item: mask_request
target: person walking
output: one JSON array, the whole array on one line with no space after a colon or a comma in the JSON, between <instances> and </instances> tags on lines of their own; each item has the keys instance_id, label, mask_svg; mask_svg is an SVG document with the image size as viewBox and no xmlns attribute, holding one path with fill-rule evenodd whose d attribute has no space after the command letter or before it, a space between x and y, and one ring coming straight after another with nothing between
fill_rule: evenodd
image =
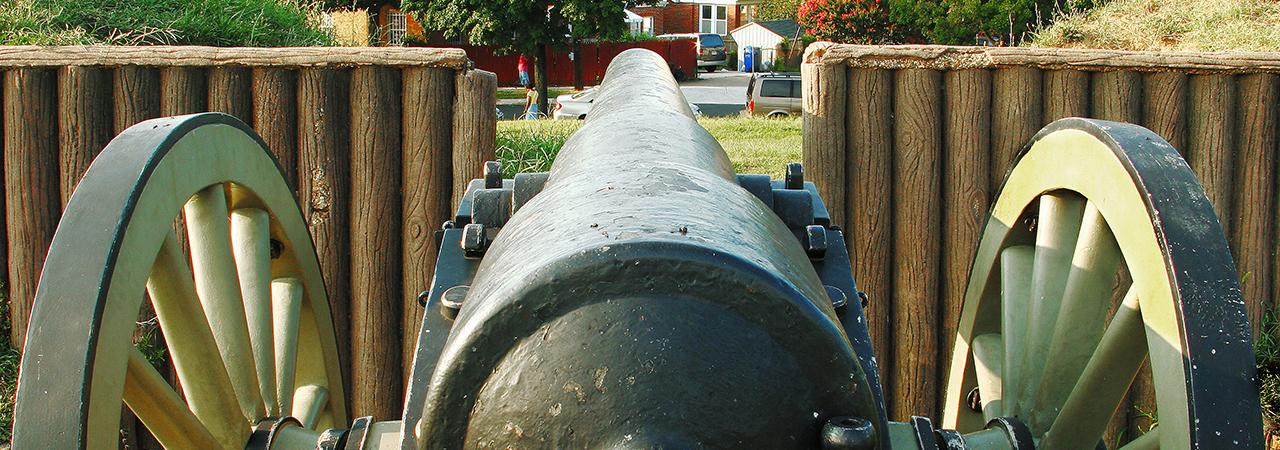
<instances>
[{"instance_id":1,"label":"person walking","mask_svg":"<svg viewBox=\"0 0 1280 450\"><path fill-rule=\"evenodd\" d=\"M518 56L517 66L520 85L525 86L530 85L529 68L529 62L527 56L522 53Z\"/></svg>"},{"instance_id":2,"label":"person walking","mask_svg":"<svg viewBox=\"0 0 1280 450\"><path fill-rule=\"evenodd\" d=\"M531 83L525 83L526 93L526 105L524 119L529 120L539 119L539 97L538 92Z\"/></svg>"}]
</instances>

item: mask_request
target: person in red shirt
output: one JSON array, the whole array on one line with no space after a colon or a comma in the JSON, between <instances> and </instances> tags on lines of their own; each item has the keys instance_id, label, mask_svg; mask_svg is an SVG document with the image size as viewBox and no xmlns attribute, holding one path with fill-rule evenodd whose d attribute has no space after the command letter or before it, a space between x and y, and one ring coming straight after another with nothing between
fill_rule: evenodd
<instances>
[{"instance_id":1,"label":"person in red shirt","mask_svg":"<svg viewBox=\"0 0 1280 450\"><path fill-rule=\"evenodd\" d=\"M519 76L519 81L522 86L530 84L529 69L529 63L528 59L524 54L520 54L517 65Z\"/></svg>"}]
</instances>

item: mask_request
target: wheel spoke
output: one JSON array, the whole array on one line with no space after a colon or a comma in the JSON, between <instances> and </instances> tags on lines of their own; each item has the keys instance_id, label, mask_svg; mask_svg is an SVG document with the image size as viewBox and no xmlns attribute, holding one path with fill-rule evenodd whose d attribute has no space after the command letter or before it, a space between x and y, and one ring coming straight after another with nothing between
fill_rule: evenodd
<instances>
[{"instance_id":1,"label":"wheel spoke","mask_svg":"<svg viewBox=\"0 0 1280 450\"><path fill-rule=\"evenodd\" d=\"M243 439L219 442L210 431L196 418L166 381L151 365L135 346L129 353L125 378L123 400L164 448L202 448L206 449L221 448L232 449L241 447L244 443Z\"/></svg>"},{"instance_id":2,"label":"wheel spoke","mask_svg":"<svg viewBox=\"0 0 1280 450\"><path fill-rule=\"evenodd\" d=\"M1034 251L1032 247L1023 245L1006 248L1001 254L1001 285L1002 289L1001 330L1004 346L1003 380L1007 381L1002 390L1002 404L1001 411L1003 415L1018 415L1017 404L1018 382L1023 376L1023 356L1026 349L1028 305L1030 298L1030 289L1031 273Z\"/></svg>"},{"instance_id":3,"label":"wheel spoke","mask_svg":"<svg viewBox=\"0 0 1280 450\"><path fill-rule=\"evenodd\" d=\"M298 419L306 428L312 428L316 425L317 420L327 403L328 399L328 390L324 387L316 385L305 385L297 388L294 394L294 400L293 405L294 417Z\"/></svg>"},{"instance_id":4,"label":"wheel spoke","mask_svg":"<svg viewBox=\"0 0 1280 450\"><path fill-rule=\"evenodd\" d=\"M275 362L280 415L291 415L293 403L299 322L303 290L299 280L291 278L283 278L272 281L272 302L274 326L278 332L275 336Z\"/></svg>"},{"instance_id":5,"label":"wheel spoke","mask_svg":"<svg viewBox=\"0 0 1280 450\"><path fill-rule=\"evenodd\" d=\"M192 276L175 234L169 233L161 247L147 282L147 289L179 381L183 386L191 410L221 442L242 441L248 436L249 428L236 401L236 396L222 360L218 353L210 350L217 346L212 332L196 297Z\"/></svg>"},{"instance_id":6,"label":"wheel spoke","mask_svg":"<svg viewBox=\"0 0 1280 450\"><path fill-rule=\"evenodd\" d=\"M1004 363L1004 343L1000 334L984 334L974 339L972 346L975 372L983 414L985 422L1001 415L1002 399L1002 381L1001 376Z\"/></svg>"},{"instance_id":7,"label":"wheel spoke","mask_svg":"<svg viewBox=\"0 0 1280 450\"><path fill-rule=\"evenodd\" d=\"M1019 382L1018 410L1025 416L1033 409L1033 404L1048 355L1049 345L1071 264L1072 255L1080 229L1085 201L1069 194L1048 193L1040 196L1031 292L1028 320L1028 351L1023 354L1024 379Z\"/></svg>"},{"instance_id":8,"label":"wheel spoke","mask_svg":"<svg viewBox=\"0 0 1280 450\"><path fill-rule=\"evenodd\" d=\"M1120 450L1156 450L1160 448L1160 440L1158 427L1153 427L1147 432L1121 447Z\"/></svg>"},{"instance_id":9,"label":"wheel spoke","mask_svg":"<svg viewBox=\"0 0 1280 450\"><path fill-rule=\"evenodd\" d=\"M1144 326L1139 307L1135 288L1131 287L1103 335L1095 353L1091 357L1079 379L1069 394L1060 413L1056 418L1042 444L1042 448L1092 448L1101 437L1108 423L1122 400L1143 362L1147 349Z\"/></svg>"},{"instance_id":10,"label":"wheel spoke","mask_svg":"<svg viewBox=\"0 0 1280 450\"><path fill-rule=\"evenodd\" d=\"M271 279L270 217L267 212L256 208L235 209L231 214L231 239L242 296L260 391L268 415L278 415L274 348Z\"/></svg>"},{"instance_id":11,"label":"wheel spoke","mask_svg":"<svg viewBox=\"0 0 1280 450\"><path fill-rule=\"evenodd\" d=\"M223 359L243 414L249 422L255 422L266 414L259 387L236 268L230 245L229 215L223 186L215 185L204 189L191 198L184 207L196 290L217 342L217 348Z\"/></svg>"},{"instance_id":12,"label":"wheel spoke","mask_svg":"<svg viewBox=\"0 0 1280 450\"><path fill-rule=\"evenodd\" d=\"M1041 379L1035 400L1032 430L1043 431L1053 420L1102 337L1103 326L1109 308L1112 291L1122 259L1112 232L1094 204L1089 203L1086 208L1067 281L1044 367L1044 374L1052 374Z\"/></svg>"}]
</instances>

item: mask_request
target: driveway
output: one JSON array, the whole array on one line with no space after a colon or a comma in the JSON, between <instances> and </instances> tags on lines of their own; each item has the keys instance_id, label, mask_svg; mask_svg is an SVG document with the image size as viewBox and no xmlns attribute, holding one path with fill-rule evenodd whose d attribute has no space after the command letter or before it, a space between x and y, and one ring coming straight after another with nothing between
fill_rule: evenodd
<instances>
[{"instance_id":1,"label":"driveway","mask_svg":"<svg viewBox=\"0 0 1280 450\"><path fill-rule=\"evenodd\" d=\"M751 75L747 73L721 70L713 73L700 72L698 79L688 80L680 83L681 89L688 101L697 105L706 117L718 117L739 115L745 108L746 91ZM521 98L511 100L499 100L498 107L506 120L515 119L523 109L524 102ZM552 98L552 108L555 103Z\"/></svg>"}]
</instances>

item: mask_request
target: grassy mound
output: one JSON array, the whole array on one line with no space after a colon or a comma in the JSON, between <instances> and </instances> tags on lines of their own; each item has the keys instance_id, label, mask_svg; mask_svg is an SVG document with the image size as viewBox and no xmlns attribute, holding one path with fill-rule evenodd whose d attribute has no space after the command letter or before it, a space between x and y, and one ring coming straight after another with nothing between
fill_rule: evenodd
<instances>
[{"instance_id":1,"label":"grassy mound","mask_svg":"<svg viewBox=\"0 0 1280 450\"><path fill-rule=\"evenodd\" d=\"M1095 9L1063 16L1035 35L1031 45L1045 47L1067 47L1136 50L1231 51L1280 51L1280 2L1272 0L1113 0Z\"/></svg>"},{"instance_id":2,"label":"grassy mound","mask_svg":"<svg viewBox=\"0 0 1280 450\"><path fill-rule=\"evenodd\" d=\"M15 0L0 3L0 45L87 45L91 44L138 45L280 46L306 46L327 44L330 38L318 28L319 4L300 0Z\"/></svg>"}]
</instances>

